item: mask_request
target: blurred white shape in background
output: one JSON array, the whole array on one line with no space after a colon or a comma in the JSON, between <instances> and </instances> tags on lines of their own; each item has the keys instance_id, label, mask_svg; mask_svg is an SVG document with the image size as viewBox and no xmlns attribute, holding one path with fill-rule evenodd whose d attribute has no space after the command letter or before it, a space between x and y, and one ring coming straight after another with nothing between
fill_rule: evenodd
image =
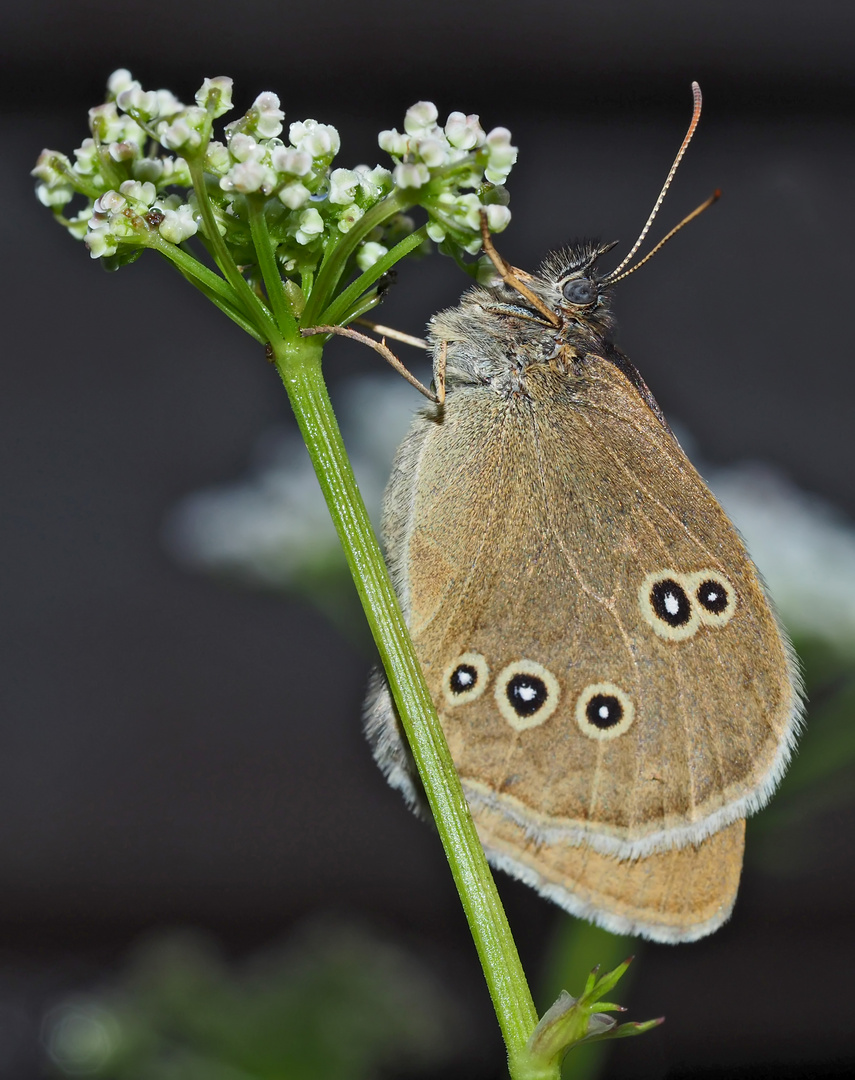
<instances>
[{"instance_id":1,"label":"blurred white shape in background","mask_svg":"<svg viewBox=\"0 0 855 1080\"><path fill-rule=\"evenodd\" d=\"M237 483L218 485L187 495L167 516L162 534L166 548L177 561L191 568L235 578L257 586L288 590L302 569L344 558L303 441L296 431L277 427L262 434L254 447L246 479ZM378 529L382 496L396 446L405 434L418 397L405 382L377 375L351 379L338 388L335 398L338 419L364 501L375 525Z\"/></svg>"},{"instance_id":2,"label":"blurred white shape in background","mask_svg":"<svg viewBox=\"0 0 855 1080\"><path fill-rule=\"evenodd\" d=\"M298 434L275 430L260 437L244 482L212 487L185 497L170 513L163 529L166 547L177 560L194 569L230 576L259 586L287 590L302 569L339 558L337 540L307 454ZM810 636L855 656L855 526L821 497L802 492L777 470L760 463L748 463L704 471L704 476L743 536L787 628L796 636ZM376 526L395 448L404 436L418 398L404 382L380 375L349 380L337 393L339 421L366 505Z\"/></svg>"},{"instance_id":3,"label":"blurred white shape in background","mask_svg":"<svg viewBox=\"0 0 855 1080\"><path fill-rule=\"evenodd\" d=\"M800 490L772 466L751 462L708 472L708 482L744 538L755 561L765 579L780 616L793 635L812 637L855 655L855 526L835 507L820 497Z\"/></svg>"},{"instance_id":4,"label":"blurred white shape in background","mask_svg":"<svg viewBox=\"0 0 855 1080\"><path fill-rule=\"evenodd\" d=\"M96 1001L82 998L71 998L49 1011L43 1020L42 1041L53 1064L67 1075L82 1076L100 1073L116 1052L120 1039L120 1026L116 1017Z\"/></svg>"}]
</instances>

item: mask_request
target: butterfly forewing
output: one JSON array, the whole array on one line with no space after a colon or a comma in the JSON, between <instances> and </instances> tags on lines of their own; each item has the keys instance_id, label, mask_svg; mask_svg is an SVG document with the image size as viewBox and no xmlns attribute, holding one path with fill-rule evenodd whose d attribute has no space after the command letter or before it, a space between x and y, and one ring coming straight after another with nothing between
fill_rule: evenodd
<instances>
[{"instance_id":1,"label":"butterfly forewing","mask_svg":"<svg viewBox=\"0 0 855 1080\"><path fill-rule=\"evenodd\" d=\"M759 647L780 650L778 670L786 673L784 647L750 561L729 522L670 434L612 363L589 361L584 379L561 375L545 364L527 372L526 395L503 398L487 389L462 387L449 400L439 420L422 419L415 464L419 480L403 530L401 562L412 632L461 777L473 795L489 801L541 838L584 838L602 851L623 854L679 846L726 822L717 816L749 795L776 765L781 735L793 706L789 681L752 670L751 657ZM732 616L720 626L698 620L692 587L701 572L731 591ZM454 659L470 654L483 658L480 693L448 685ZM526 714L537 702L538 665L555 678L557 703L548 715ZM627 728L610 738L596 726L598 706L607 722L610 703L618 712L626 699L633 714ZM664 621L641 602L642 584L667 571L662 588ZM688 602L687 634L668 623L669 603L679 617L679 602ZM592 723L580 709L580 697L601 685L615 692L589 692ZM526 671L502 675L523 662L531 662L532 686L520 685Z\"/></svg>"}]
</instances>

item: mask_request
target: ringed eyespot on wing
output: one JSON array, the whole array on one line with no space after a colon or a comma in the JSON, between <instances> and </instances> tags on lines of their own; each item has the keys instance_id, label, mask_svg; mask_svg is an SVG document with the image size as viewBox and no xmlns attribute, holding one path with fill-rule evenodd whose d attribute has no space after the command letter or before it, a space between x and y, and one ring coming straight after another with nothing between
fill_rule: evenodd
<instances>
[{"instance_id":1,"label":"ringed eyespot on wing","mask_svg":"<svg viewBox=\"0 0 855 1080\"><path fill-rule=\"evenodd\" d=\"M646 575L639 589L638 599L642 617L659 636L667 640L678 641L692 636L697 630L701 621L698 604L695 600L691 586L686 575L670 569L664 569Z\"/></svg>"},{"instance_id":2,"label":"ringed eyespot on wing","mask_svg":"<svg viewBox=\"0 0 855 1080\"><path fill-rule=\"evenodd\" d=\"M732 617L736 609L737 597L733 585L722 573L713 569L704 569L685 576L687 585L696 604L700 621L706 625L716 627L724 626Z\"/></svg>"},{"instance_id":3,"label":"ringed eyespot on wing","mask_svg":"<svg viewBox=\"0 0 855 1080\"><path fill-rule=\"evenodd\" d=\"M443 680L443 692L447 705L457 706L474 700L481 696L487 687L489 676L489 668L484 657L476 652L466 652L457 657L444 671Z\"/></svg>"},{"instance_id":4,"label":"ringed eyespot on wing","mask_svg":"<svg viewBox=\"0 0 855 1080\"><path fill-rule=\"evenodd\" d=\"M613 739L625 733L633 723L635 712L635 707L630 697L620 688L613 683L603 682L588 685L580 694L576 701L575 715L578 726L585 735L596 740L605 741Z\"/></svg>"},{"instance_id":5,"label":"ringed eyespot on wing","mask_svg":"<svg viewBox=\"0 0 855 1080\"><path fill-rule=\"evenodd\" d=\"M560 693L558 681L550 671L535 661L524 659L510 664L503 668L496 677L494 695L501 714L516 731L523 731L541 724L552 715L558 704Z\"/></svg>"}]
</instances>

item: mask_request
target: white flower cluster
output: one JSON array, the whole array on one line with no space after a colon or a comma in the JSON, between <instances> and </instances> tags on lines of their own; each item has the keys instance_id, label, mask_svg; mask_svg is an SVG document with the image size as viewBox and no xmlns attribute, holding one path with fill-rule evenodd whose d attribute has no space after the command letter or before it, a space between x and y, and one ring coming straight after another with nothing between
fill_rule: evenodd
<instances>
[{"instance_id":1,"label":"white flower cluster","mask_svg":"<svg viewBox=\"0 0 855 1080\"><path fill-rule=\"evenodd\" d=\"M401 189L421 189L433 184L437 190L426 192L419 200L429 213L428 235L438 244L450 234L472 254L480 249L480 213L486 210L491 231L500 233L510 221L510 211L500 201L484 205L476 193L460 194L459 188L478 189L485 179L492 185L503 185L517 159L517 148L511 144L509 130L500 126L485 134L477 115L451 112L444 126L438 125L438 110L432 102L421 101L415 104L405 113L404 134L393 129L380 132L378 143L397 162L393 171L394 184Z\"/></svg>"},{"instance_id":2,"label":"white flower cluster","mask_svg":"<svg viewBox=\"0 0 855 1080\"><path fill-rule=\"evenodd\" d=\"M826 643L838 652L855 658L855 524L820 496L800 490L786 477L772 467L753 462L711 472L708 481L746 541L750 552L763 575L781 617L792 635Z\"/></svg>"},{"instance_id":3,"label":"white flower cluster","mask_svg":"<svg viewBox=\"0 0 855 1080\"><path fill-rule=\"evenodd\" d=\"M75 160L45 149L32 173L39 179L37 198L58 212L78 194L88 196L88 204L72 218L62 219L74 236L84 240L93 258L115 254L121 243L139 246L151 242L152 229L168 242L178 244L195 234L202 223L193 191L183 197L174 189L193 187L187 157L202 156L205 172L214 177L224 195L214 208L221 234L239 214L235 198L250 194L274 195L291 214L284 233L302 247L318 242L330 224L341 233L349 231L371 206L393 190L390 171L379 167L329 170L341 143L337 129L310 119L289 125L289 144L280 139L284 117L277 94L262 92L244 116L225 128L225 143L211 139L211 122L231 109L232 81L227 78L206 79L197 93L195 106L185 106L167 90L147 91L123 69L112 74L107 86L112 100L89 111L92 135L74 153ZM387 249L373 241L367 251L369 265ZM153 156L146 155L148 145L156 145Z\"/></svg>"},{"instance_id":4,"label":"white flower cluster","mask_svg":"<svg viewBox=\"0 0 855 1080\"><path fill-rule=\"evenodd\" d=\"M88 201L72 218L60 218L75 238L83 239L93 259L116 254L122 244L137 247L152 243L156 236L177 245L196 233L200 224L191 196L189 200L170 189L192 186L186 158L148 151L156 141L163 149L186 150L201 146L219 105L229 107L231 80L225 79L207 80L202 89L214 102L210 111L200 105L186 108L169 90L146 91L122 68L110 77L108 88L111 100L88 111L91 135L74 152L74 161L55 151L43 150L32 174L38 177L37 198L58 211L80 194Z\"/></svg>"},{"instance_id":5,"label":"white flower cluster","mask_svg":"<svg viewBox=\"0 0 855 1080\"><path fill-rule=\"evenodd\" d=\"M504 127L484 133L477 116L455 112L439 127L435 105L421 101L406 112L403 133L382 131L378 143L393 156L394 170L377 167L332 168L341 141L336 128L310 119L289 124L285 140L285 116L276 93L262 92L243 116L225 127L223 142L212 138L213 122L232 108L232 80L226 77L206 79L188 106L167 90L146 90L123 68L109 77L107 103L89 110L90 135L70 157L45 149L32 173L38 178L37 196L77 238L84 240L92 257L117 256L128 261L145 246L179 245L207 227L203 210L209 205L220 236L237 248L238 265L250 265L247 198L263 197L268 228L284 271L317 267L330 242L353 230L370 209L391 195L390 212L377 226L361 228L354 240L356 266L364 271L382 257L412 223L400 213L410 205L422 205L428 212L428 235L436 242L450 240L472 253L480 248L481 211L486 210L491 231L501 231L510 219L502 186L518 154ZM71 216L63 212L76 196L83 196L86 204Z\"/></svg>"}]
</instances>

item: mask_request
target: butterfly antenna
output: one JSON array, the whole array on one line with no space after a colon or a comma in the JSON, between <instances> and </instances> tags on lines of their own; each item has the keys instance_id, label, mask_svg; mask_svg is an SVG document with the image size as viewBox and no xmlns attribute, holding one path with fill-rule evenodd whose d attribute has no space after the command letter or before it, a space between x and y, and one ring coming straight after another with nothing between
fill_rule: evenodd
<instances>
[{"instance_id":1,"label":"butterfly antenna","mask_svg":"<svg viewBox=\"0 0 855 1080\"><path fill-rule=\"evenodd\" d=\"M518 292L553 325L557 326L560 321L559 317L518 277L514 267L507 263L497 252L490 237L487 214L482 209L481 214L481 229L483 249L490 259L503 281Z\"/></svg>"},{"instance_id":2,"label":"butterfly antenna","mask_svg":"<svg viewBox=\"0 0 855 1080\"><path fill-rule=\"evenodd\" d=\"M646 263L675 235L685 226L714 204L721 196L721 192L718 188L712 195L675 226L656 244L654 248L637 263L617 276L616 271L608 275L607 279L603 279L603 283L609 285L624 279L639 269Z\"/></svg>"},{"instance_id":3,"label":"butterfly antenna","mask_svg":"<svg viewBox=\"0 0 855 1080\"><path fill-rule=\"evenodd\" d=\"M632 260L644 241L665 197L697 127L701 115L702 101L701 91L697 82L692 82L693 112L688 129L653 208L637 240L631 250L615 270L602 280L602 284L611 284L627 275L621 272ZM714 197L690 215L666 237L666 240L709 205L718 198L718 192ZM664 241L653 250L658 250ZM651 252L646 258L650 258Z\"/></svg>"}]
</instances>

